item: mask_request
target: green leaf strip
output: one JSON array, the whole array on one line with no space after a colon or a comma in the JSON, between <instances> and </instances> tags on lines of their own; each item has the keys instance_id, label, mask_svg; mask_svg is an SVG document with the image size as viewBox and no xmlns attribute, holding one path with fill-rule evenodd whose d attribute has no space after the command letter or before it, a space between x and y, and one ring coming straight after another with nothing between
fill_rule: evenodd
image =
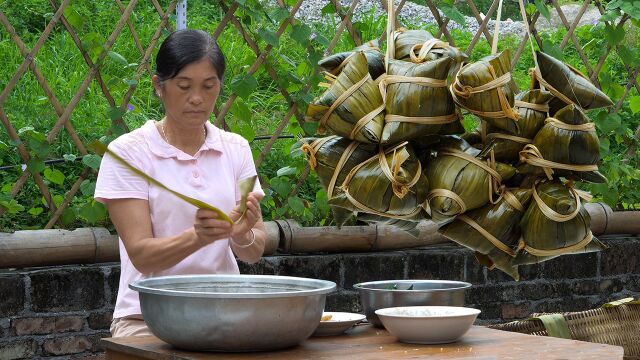
<instances>
[{"instance_id":1,"label":"green leaf strip","mask_svg":"<svg viewBox=\"0 0 640 360\"><path fill-rule=\"evenodd\" d=\"M183 200L201 209L208 209L214 211L222 219L232 224L234 223L229 217L229 216L219 209L202 201L189 197L171 189L155 179L128 163L127 161L108 149L102 142L94 142L90 145L97 153L107 153L115 159L127 167L139 176L153 184L166 190Z\"/></svg>"},{"instance_id":2,"label":"green leaf strip","mask_svg":"<svg viewBox=\"0 0 640 360\"><path fill-rule=\"evenodd\" d=\"M570 332L566 320L562 314L547 314L532 318L529 320L536 319L540 320L543 324L549 336L554 337L567 339L571 339Z\"/></svg>"}]
</instances>

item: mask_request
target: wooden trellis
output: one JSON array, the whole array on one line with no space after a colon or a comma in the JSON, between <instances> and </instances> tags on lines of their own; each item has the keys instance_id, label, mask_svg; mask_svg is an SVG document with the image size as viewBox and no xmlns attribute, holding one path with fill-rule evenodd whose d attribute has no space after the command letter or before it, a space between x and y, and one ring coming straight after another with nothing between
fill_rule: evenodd
<instances>
[{"instance_id":1,"label":"wooden trellis","mask_svg":"<svg viewBox=\"0 0 640 360\"><path fill-rule=\"evenodd\" d=\"M114 99L102 77L100 65L126 26L130 32L135 46L142 57L135 71L135 81L146 73L152 75L149 60L164 29L172 30L168 17L176 8L177 0L171 0L165 9L155 0L149 0L158 14L158 24L149 44L142 44L130 16L140 1L130 0L125 5L119 0L114 0L120 12L120 17L96 61L92 61L79 36L64 16L64 10L69 6L70 0L50 0L54 14L33 47L29 49L12 26L10 19L0 10L0 22L9 34L24 59L8 83L4 85L0 94L0 118L9 138L17 143L18 154L23 163L28 163L30 153L12 124L12 113L6 113L3 106L21 78L30 70L39 84L56 114L57 120L47 134L47 141L52 144L64 129L81 155L87 154L86 148L77 135L71 120L71 115L91 83L95 81L109 106L124 110L136 90L137 80L130 86L121 100ZM84 79L69 102L65 105L57 98L35 61L42 46L58 24L62 26L74 42L89 69ZM262 68L277 85L277 71L265 60L274 47L269 43L260 49L260 43L244 26L236 14L240 6L236 1L218 1L225 14L212 34L215 39L227 28L232 28L242 36L246 45L255 55L255 60L246 71L245 75L252 75ZM599 1L585 0L573 22L569 23L558 1L554 0L551 5L567 31L560 45L561 50L572 43L592 81L599 86L598 77L607 58L614 52L619 52L621 48L609 46L595 64L591 63L575 34L575 30L588 7L593 3L603 15L605 10ZM52 228L78 192L81 184L90 174L91 170L87 168L75 181L58 208L55 204L41 174L24 171L11 189L10 196L15 197L31 177L48 204L50 217L45 228ZM278 138L294 118L303 121L298 105L286 88L278 85L278 90L288 104L288 111L278 122L270 138L263 146L256 160L257 167L265 160ZM356 30L352 21L353 14L360 0L352 0L345 13L339 0L328 0L335 6L340 22L324 54L331 54L345 30L357 46L364 41ZM500 0L494 0L483 19L472 0L465 0L479 26L465 52L471 54L483 36L490 44L493 39L488 27L489 20L495 16ZM435 18L439 30L437 35L455 46L455 40L447 29L450 19L440 13L437 8L436 1L426 0L427 7ZM277 26L276 37L281 38L288 26L296 21L295 16L305 0L299 0L291 7L279 0L277 4L288 11L288 15ZM632 68L627 66L628 79L623 94L611 111L618 111L632 88L640 89L637 79L640 67ZM225 117L238 97L232 92L227 99L216 111L215 125L224 126ZM537 11L527 19L532 36L542 50L543 44L535 25L541 14ZM513 54L512 69L528 45L528 35L525 35ZM308 166L290 195L296 194L309 172ZM630 18L624 15L617 24L607 24L621 28ZM126 129L125 123L120 119L114 119L114 124ZM396 9L397 14L402 8L406 0L400 0ZM312 84L307 84L303 91L308 91ZM0 208L0 216L5 209ZM381 4L386 7L386 0ZM384 41L384 33L380 39Z\"/></svg>"}]
</instances>

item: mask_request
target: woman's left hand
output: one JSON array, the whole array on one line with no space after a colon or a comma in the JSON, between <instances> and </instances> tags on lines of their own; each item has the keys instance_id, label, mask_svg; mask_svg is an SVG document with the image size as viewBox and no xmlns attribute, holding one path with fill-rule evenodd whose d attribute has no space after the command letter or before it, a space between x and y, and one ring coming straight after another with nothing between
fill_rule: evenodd
<instances>
[{"instance_id":1,"label":"woman's left hand","mask_svg":"<svg viewBox=\"0 0 640 360\"><path fill-rule=\"evenodd\" d=\"M240 239L244 237L255 225L261 218L261 214L260 201L264 198L262 194L255 192L248 193L246 204L246 211L243 217L240 209L240 205L236 206L229 214L229 216L234 223L231 230L231 237Z\"/></svg>"}]
</instances>

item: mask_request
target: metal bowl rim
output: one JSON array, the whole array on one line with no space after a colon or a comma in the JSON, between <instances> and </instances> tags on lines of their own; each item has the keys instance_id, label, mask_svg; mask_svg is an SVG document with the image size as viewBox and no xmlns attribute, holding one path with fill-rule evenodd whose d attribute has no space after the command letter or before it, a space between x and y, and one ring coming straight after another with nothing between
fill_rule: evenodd
<instances>
[{"instance_id":1,"label":"metal bowl rim","mask_svg":"<svg viewBox=\"0 0 640 360\"><path fill-rule=\"evenodd\" d=\"M358 290L362 290L378 292L384 292L391 291L401 293L409 293L432 292L448 292L458 290L464 290L469 288L473 285L467 282L450 280L415 280L405 279L403 280L385 280L365 282L354 284L353 287ZM390 283L439 283L460 285L459 287L455 287L440 289L417 289L413 290L391 289L386 289L370 288L365 286L371 285L388 284Z\"/></svg>"},{"instance_id":2,"label":"metal bowl rim","mask_svg":"<svg viewBox=\"0 0 640 360\"><path fill-rule=\"evenodd\" d=\"M252 299L261 298L279 298L305 296L327 294L336 290L336 284L332 281L299 277L268 275L251 275L229 274L217 274L213 275L177 275L145 278L129 284L129 288L140 293L149 294L179 297L200 298L248 298ZM224 280L220 282L257 279L264 280L271 280L270 284L291 284L288 280L292 280L318 286L318 288L314 289L295 291L268 293L253 292L249 293L230 293L202 292L178 290L161 289L150 287L149 285L166 283L174 281L177 279L190 279L197 283L207 279L212 280Z\"/></svg>"}]
</instances>

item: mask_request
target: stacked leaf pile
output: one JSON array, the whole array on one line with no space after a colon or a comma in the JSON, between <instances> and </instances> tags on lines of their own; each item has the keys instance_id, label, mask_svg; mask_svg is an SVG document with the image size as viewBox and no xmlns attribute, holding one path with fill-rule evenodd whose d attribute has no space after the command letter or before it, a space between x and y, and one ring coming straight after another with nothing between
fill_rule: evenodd
<instances>
[{"instance_id":1,"label":"stacked leaf pile","mask_svg":"<svg viewBox=\"0 0 640 360\"><path fill-rule=\"evenodd\" d=\"M519 91L511 77L511 60L508 51L494 54L472 63L465 63L468 57L458 49L434 37L428 31L399 29L388 39L386 56L374 41L348 52L331 55L319 63L327 78L326 91L308 107L306 120L318 122L318 137L302 139L300 146L327 192L336 223L340 226L353 216L362 221L392 224L415 234L419 220L430 219L441 225L439 232L452 240L475 251L478 261L490 268L498 268L518 280L518 266L543 261L563 254L596 251L605 248L591 233L589 215L582 205L590 196L574 188L574 181L606 182L606 178L598 172L599 142L594 126L585 114L586 110L613 105L611 100L577 70L541 52L536 53L537 66L531 70L532 89ZM462 111L481 119L479 129L466 133L462 123Z\"/></svg>"}]
</instances>

